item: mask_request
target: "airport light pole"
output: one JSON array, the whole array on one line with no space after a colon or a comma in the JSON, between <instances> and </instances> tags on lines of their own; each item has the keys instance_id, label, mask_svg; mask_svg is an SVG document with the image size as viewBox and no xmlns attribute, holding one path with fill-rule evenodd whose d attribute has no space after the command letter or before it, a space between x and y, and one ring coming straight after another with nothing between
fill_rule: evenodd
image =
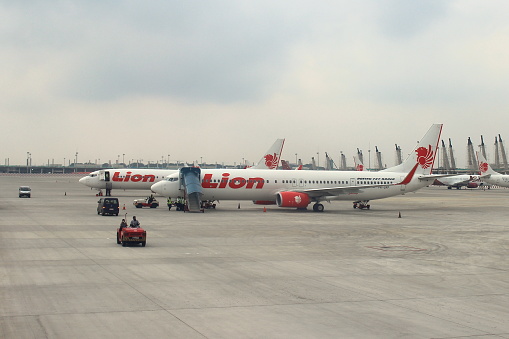
<instances>
[{"instance_id":1,"label":"airport light pole","mask_svg":"<svg viewBox=\"0 0 509 339\"><path fill-rule=\"evenodd\" d=\"M295 164L297 165L298 163L298 155L299 154L295 153L296 160Z\"/></svg>"},{"instance_id":2,"label":"airport light pole","mask_svg":"<svg viewBox=\"0 0 509 339\"><path fill-rule=\"evenodd\" d=\"M122 154L123 158L123 163L125 167L125 153Z\"/></svg>"},{"instance_id":3,"label":"airport light pole","mask_svg":"<svg viewBox=\"0 0 509 339\"><path fill-rule=\"evenodd\" d=\"M369 147L368 152L368 170L372 169L371 168L371 156L370 154L371 150Z\"/></svg>"}]
</instances>

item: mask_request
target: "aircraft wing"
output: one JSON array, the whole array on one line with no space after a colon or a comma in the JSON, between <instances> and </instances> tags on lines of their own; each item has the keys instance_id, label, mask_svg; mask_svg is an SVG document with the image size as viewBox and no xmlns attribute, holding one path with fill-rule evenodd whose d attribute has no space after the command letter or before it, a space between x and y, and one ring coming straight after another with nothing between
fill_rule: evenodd
<instances>
[{"instance_id":1,"label":"aircraft wing","mask_svg":"<svg viewBox=\"0 0 509 339\"><path fill-rule=\"evenodd\" d=\"M402 181L398 183L388 184L381 184L361 185L341 187L313 188L315 189L296 189L288 190L294 192L305 193L309 196L314 198L318 197L331 196L336 196L344 194L357 194L363 192L363 189L380 187L386 187L400 185L405 185L409 183L414 175L416 169L419 164L415 164L413 168Z\"/></svg>"},{"instance_id":2,"label":"aircraft wing","mask_svg":"<svg viewBox=\"0 0 509 339\"><path fill-rule=\"evenodd\" d=\"M378 184L376 185L361 185L353 186L333 187L323 188L305 189L301 189L295 188L297 189L284 190L287 191L305 193L311 197L315 198L317 197L332 196L336 196L346 194L357 194L363 192L363 190L369 188L384 187L397 185L399 184Z\"/></svg>"},{"instance_id":3,"label":"aircraft wing","mask_svg":"<svg viewBox=\"0 0 509 339\"><path fill-rule=\"evenodd\" d=\"M419 180L424 181L433 181L436 179L450 177L458 175L456 174L443 174L439 175L423 175L418 177ZM469 180L461 180L460 182L466 181L465 182L471 181Z\"/></svg>"}]
</instances>

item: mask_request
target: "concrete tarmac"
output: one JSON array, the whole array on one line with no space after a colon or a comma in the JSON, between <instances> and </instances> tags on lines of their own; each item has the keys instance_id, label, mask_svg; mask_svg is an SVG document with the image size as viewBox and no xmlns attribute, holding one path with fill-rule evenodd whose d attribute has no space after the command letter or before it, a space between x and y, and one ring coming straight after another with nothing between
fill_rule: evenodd
<instances>
[{"instance_id":1,"label":"concrete tarmac","mask_svg":"<svg viewBox=\"0 0 509 339\"><path fill-rule=\"evenodd\" d=\"M169 212L164 203L158 209L137 209L131 204L134 199L146 196L150 192L112 191L120 200L129 221L135 214L148 233L146 246L123 247L116 244L115 232L123 216L97 216L95 192L77 182L79 177L56 176L0 176L0 338L377 338L509 338L509 189L448 190L442 187L425 188L415 193L371 202L371 210L355 210L349 202L325 203L325 212L299 211L268 206L266 211L250 202L219 202L217 209L198 213ZM17 198L19 185L31 185L33 192L32 198Z\"/></svg>"}]
</instances>

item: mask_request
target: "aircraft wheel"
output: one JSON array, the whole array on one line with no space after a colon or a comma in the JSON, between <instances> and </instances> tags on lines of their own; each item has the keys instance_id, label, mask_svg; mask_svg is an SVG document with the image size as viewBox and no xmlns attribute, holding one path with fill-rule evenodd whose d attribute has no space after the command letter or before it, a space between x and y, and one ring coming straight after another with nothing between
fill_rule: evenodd
<instances>
[{"instance_id":1,"label":"aircraft wheel","mask_svg":"<svg viewBox=\"0 0 509 339\"><path fill-rule=\"evenodd\" d=\"M323 212L324 208L323 204L317 203L313 205L313 211L316 212Z\"/></svg>"}]
</instances>

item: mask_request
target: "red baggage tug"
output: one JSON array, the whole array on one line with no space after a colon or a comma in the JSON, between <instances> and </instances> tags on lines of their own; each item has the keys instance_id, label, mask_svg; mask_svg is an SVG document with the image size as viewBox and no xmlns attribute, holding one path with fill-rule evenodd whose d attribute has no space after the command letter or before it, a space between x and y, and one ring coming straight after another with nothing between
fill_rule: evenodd
<instances>
[{"instance_id":1,"label":"red baggage tug","mask_svg":"<svg viewBox=\"0 0 509 339\"><path fill-rule=\"evenodd\" d=\"M125 247L128 244L141 244L145 248L146 242L146 232L143 228L139 227L135 228L127 227L117 228L117 244L121 244Z\"/></svg>"}]
</instances>

